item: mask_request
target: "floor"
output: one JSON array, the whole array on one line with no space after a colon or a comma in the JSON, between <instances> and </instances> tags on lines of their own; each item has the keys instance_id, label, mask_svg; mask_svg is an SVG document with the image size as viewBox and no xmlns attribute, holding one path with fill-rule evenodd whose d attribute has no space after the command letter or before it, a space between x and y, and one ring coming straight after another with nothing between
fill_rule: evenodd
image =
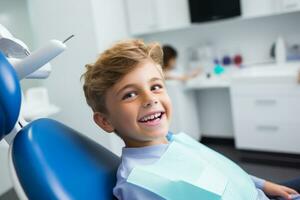
<instances>
[{"instance_id":1,"label":"floor","mask_svg":"<svg viewBox=\"0 0 300 200\"><path fill-rule=\"evenodd\" d=\"M268 180L279 183L283 181L289 180L300 176L300 155L291 155L267 154L259 152L252 152L240 151L235 149L233 144L206 144L211 148L221 153L235 162L247 172L252 175Z\"/></svg>"},{"instance_id":2,"label":"floor","mask_svg":"<svg viewBox=\"0 0 300 200\"><path fill-rule=\"evenodd\" d=\"M271 154L267 154L260 152L249 152L236 150L232 141L228 141L224 142L217 141L203 140L202 142L211 148L221 153L237 163L247 172L252 175L272 181L280 183L279 182L291 179L296 177L300 177L300 155L287 155ZM4 195L0 196L0 200L18 200L13 188L6 193Z\"/></svg>"}]
</instances>

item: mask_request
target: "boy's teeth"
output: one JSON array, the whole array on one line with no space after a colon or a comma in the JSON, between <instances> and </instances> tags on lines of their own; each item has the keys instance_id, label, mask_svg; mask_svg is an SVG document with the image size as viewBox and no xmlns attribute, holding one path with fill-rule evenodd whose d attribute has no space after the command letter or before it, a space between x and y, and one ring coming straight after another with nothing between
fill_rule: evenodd
<instances>
[{"instance_id":1,"label":"boy's teeth","mask_svg":"<svg viewBox=\"0 0 300 200\"><path fill-rule=\"evenodd\" d=\"M147 116L141 119L142 122L143 120L144 122L149 120L153 120L153 119L158 117L162 114L161 113L157 113L149 116Z\"/></svg>"}]
</instances>

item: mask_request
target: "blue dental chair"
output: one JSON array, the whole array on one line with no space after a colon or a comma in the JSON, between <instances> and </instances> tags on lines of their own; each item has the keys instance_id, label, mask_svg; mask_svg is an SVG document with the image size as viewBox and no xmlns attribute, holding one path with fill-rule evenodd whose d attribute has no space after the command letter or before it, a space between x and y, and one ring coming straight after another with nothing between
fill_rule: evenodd
<instances>
[{"instance_id":1,"label":"blue dental chair","mask_svg":"<svg viewBox=\"0 0 300 200\"><path fill-rule=\"evenodd\" d=\"M112 192L116 179L116 171L121 159L100 145L74 130L54 120L45 118L36 120L30 123L26 123L21 120L20 112L21 106L21 90L18 76L12 65L8 62L5 56L0 52L0 139L11 137L9 134L16 134L14 138L10 143L9 158L11 174L16 191L20 199L40 200L67 199L73 200L90 199L105 200L114 199Z\"/></svg>"}]
</instances>

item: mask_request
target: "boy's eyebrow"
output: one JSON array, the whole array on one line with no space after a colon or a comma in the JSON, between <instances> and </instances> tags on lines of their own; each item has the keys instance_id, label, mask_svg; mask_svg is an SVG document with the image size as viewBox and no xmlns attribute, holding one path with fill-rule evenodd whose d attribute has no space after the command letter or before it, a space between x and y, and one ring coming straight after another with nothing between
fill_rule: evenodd
<instances>
[{"instance_id":1,"label":"boy's eyebrow","mask_svg":"<svg viewBox=\"0 0 300 200\"><path fill-rule=\"evenodd\" d=\"M153 78L149 80L149 82L158 81L156 80L163 81L162 79L157 77L153 77Z\"/></svg>"},{"instance_id":2,"label":"boy's eyebrow","mask_svg":"<svg viewBox=\"0 0 300 200\"><path fill-rule=\"evenodd\" d=\"M136 84L129 84L125 86L118 90L116 94L119 95L120 92L128 88L132 87L136 87ZM159 81L163 81L163 79L156 77L151 78L148 82L153 82L159 80Z\"/></svg>"},{"instance_id":3,"label":"boy's eyebrow","mask_svg":"<svg viewBox=\"0 0 300 200\"><path fill-rule=\"evenodd\" d=\"M163 82L164 86L165 84L165 80L163 78L155 77L151 79L150 78L149 82L159 81Z\"/></svg>"},{"instance_id":4,"label":"boy's eyebrow","mask_svg":"<svg viewBox=\"0 0 300 200\"><path fill-rule=\"evenodd\" d=\"M120 92L126 89L131 87L135 87L137 85L133 84L129 84L125 86L118 90L116 94L119 95Z\"/></svg>"}]
</instances>

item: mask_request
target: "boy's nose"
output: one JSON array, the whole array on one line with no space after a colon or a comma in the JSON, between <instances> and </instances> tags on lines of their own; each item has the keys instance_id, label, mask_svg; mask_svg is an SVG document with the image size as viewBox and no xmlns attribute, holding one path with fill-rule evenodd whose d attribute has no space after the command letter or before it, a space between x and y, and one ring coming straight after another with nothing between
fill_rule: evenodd
<instances>
[{"instance_id":1,"label":"boy's nose","mask_svg":"<svg viewBox=\"0 0 300 200\"><path fill-rule=\"evenodd\" d=\"M153 105L158 103L158 100L156 99L150 99L146 101L143 105L144 108L152 107Z\"/></svg>"}]
</instances>

